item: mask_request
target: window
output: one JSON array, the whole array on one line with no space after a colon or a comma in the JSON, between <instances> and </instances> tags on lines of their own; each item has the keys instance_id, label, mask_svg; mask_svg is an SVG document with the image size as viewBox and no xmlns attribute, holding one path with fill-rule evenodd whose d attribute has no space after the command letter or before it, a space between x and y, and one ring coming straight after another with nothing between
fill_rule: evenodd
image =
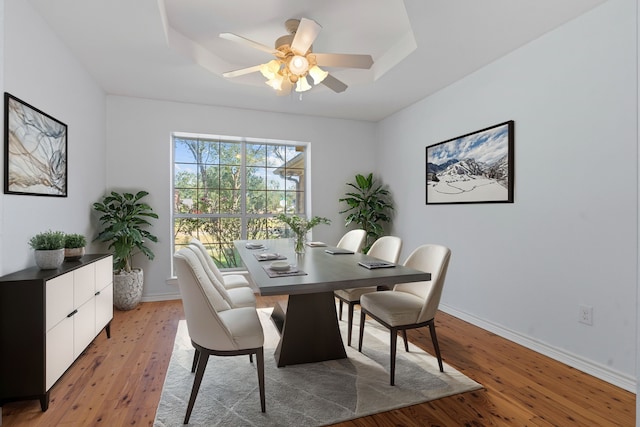
<instances>
[{"instance_id":1,"label":"window","mask_svg":"<svg viewBox=\"0 0 640 427\"><path fill-rule=\"evenodd\" d=\"M242 265L232 241L240 239L266 239L290 236L283 224L273 219L277 213L305 214L306 192L306 144L281 141L262 141L238 138L182 134L175 134L173 138L174 154L173 196L173 223L174 251L178 250L195 237L204 243L219 268L236 268Z\"/></svg>"}]
</instances>

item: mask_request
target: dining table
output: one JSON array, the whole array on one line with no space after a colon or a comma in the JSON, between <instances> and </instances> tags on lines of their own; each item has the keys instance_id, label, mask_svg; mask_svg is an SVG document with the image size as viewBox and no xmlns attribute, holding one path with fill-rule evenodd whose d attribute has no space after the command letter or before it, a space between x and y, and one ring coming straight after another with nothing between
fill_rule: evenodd
<instances>
[{"instance_id":1,"label":"dining table","mask_svg":"<svg viewBox=\"0 0 640 427\"><path fill-rule=\"evenodd\" d=\"M304 253L295 253L292 238L262 240L235 240L234 245L260 295L266 296L287 295L287 299L275 304L271 317L280 334L280 339L274 354L278 367L290 365L340 359L347 357L339 326L334 295L335 290L371 286L391 288L398 283L428 281L432 278L430 273L395 264L391 267L367 269L359 263L380 261L363 253L336 253L338 248L317 242L312 246L306 246Z\"/></svg>"}]
</instances>

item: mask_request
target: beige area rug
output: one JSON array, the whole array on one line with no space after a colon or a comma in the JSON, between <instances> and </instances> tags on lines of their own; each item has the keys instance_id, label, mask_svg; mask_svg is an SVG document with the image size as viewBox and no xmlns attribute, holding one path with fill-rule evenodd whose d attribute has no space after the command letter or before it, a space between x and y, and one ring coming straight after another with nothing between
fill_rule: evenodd
<instances>
[{"instance_id":1,"label":"beige area rug","mask_svg":"<svg viewBox=\"0 0 640 427\"><path fill-rule=\"evenodd\" d=\"M478 389L483 387L446 364L443 373L439 372L437 360L410 343L410 352L406 354L399 336L396 369L396 386L389 386L389 331L372 321L367 321L362 354L357 351L359 311L354 317L354 348L346 346L348 359L289 366L277 368L273 354L280 336L269 318L271 309L258 309L265 333L265 369L266 413L261 413L255 362L250 364L248 356L224 357L212 356L209 360L190 420L190 425L209 426L323 426ZM182 425L195 374L191 373L193 351L185 321L181 321L178 330L154 425L158 427ZM346 344L346 321L340 321L340 327Z\"/></svg>"}]
</instances>

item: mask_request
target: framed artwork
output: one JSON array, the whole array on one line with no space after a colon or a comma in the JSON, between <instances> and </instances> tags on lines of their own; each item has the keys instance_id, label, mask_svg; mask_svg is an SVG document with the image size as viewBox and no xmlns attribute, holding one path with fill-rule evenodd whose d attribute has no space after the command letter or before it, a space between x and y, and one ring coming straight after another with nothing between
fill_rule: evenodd
<instances>
[{"instance_id":1,"label":"framed artwork","mask_svg":"<svg viewBox=\"0 0 640 427\"><path fill-rule=\"evenodd\" d=\"M426 147L426 204L501 203L513 203L514 185L514 121L508 121L475 132L460 136Z\"/></svg>"},{"instance_id":2,"label":"framed artwork","mask_svg":"<svg viewBox=\"0 0 640 427\"><path fill-rule=\"evenodd\" d=\"M14 194L62 197L67 197L67 125L8 93L5 92L5 109L4 194Z\"/></svg>"}]
</instances>

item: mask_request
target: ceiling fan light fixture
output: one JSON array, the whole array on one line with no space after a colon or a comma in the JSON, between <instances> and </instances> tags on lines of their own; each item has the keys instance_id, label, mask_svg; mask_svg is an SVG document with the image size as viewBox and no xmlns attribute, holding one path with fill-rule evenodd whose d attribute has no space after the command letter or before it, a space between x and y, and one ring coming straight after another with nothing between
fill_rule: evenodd
<instances>
[{"instance_id":1,"label":"ceiling fan light fixture","mask_svg":"<svg viewBox=\"0 0 640 427\"><path fill-rule=\"evenodd\" d=\"M315 85L319 84L328 76L328 72L322 69L316 65L315 65L309 69L309 75L311 76L313 80Z\"/></svg>"},{"instance_id":2,"label":"ceiling fan light fixture","mask_svg":"<svg viewBox=\"0 0 640 427\"><path fill-rule=\"evenodd\" d=\"M277 91L282 90L282 86L284 78L281 75L277 74L274 77L266 81L265 83Z\"/></svg>"},{"instance_id":3,"label":"ceiling fan light fixture","mask_svg":"<svg viewBox=\"0 0 640 427\"><path fill-rule=\"evenodd\" d=\"M309 69L309 61L303 56L298 55L294 55L290 60L288 64L288 68L292 73L300 76L306 73Z\"/></svg>"},{"instance_id":4,"label":"ceiling fan light fixture","mask_svg":"<svg viewBox=\"0 0 640 427\"><path fill-rule=\"evenodd\" d=\"M295 91L298 92L304 92L310 90L312 87L308 82L306 78L302 77L297 80Z\"/></svg>"},{"instance_id":5,"label":"ceiling fan light fixture","mask_svg":"<svg viewBox=\"0 0 640 427\"><path fill-rule=\"evenodd\" d=\"M274 79L280 69L280 62L274 59L260 66L260 71L264 77L270 80Z\"/></svg>"}]
</instances>

